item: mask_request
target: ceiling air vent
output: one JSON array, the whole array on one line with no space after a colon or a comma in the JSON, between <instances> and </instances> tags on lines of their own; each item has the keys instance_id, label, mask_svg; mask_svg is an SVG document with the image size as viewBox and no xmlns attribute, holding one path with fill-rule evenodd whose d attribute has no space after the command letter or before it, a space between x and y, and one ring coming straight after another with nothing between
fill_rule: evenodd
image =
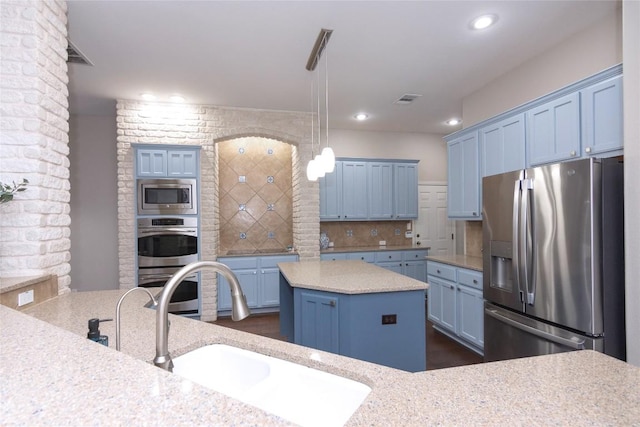
<instances>
[{"instance_id":1,"label":"ceiling air vent","mask_svg":"<svg viewBox=\"0 0 640 427\"><path fill-rule=\"evenodd\" d=\"M68 40L68 44L67 51L68 56L67 63L73 63L92 66L94 64L69 40Z\"/></svg>"},{"instance_id":2,"label":"ceiling air vent","mask_svg":"<svg viewBox=\"0 0 640 427\"><path fill-rule=\"evenodd\" d=\"M401 105L406 105L410 104L416 99L422 96L423 95L415 94L404 94L404 95L394 102L394 104Z\"/></svg>"}]
</instances>

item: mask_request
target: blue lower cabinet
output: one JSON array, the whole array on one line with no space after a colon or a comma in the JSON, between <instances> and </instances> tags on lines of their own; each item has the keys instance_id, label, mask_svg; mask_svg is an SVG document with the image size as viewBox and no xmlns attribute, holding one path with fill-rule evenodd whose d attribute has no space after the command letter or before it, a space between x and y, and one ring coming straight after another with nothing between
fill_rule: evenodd
<instances>
[{"instance_id":1,"label":"blue lower cabinet","mask_svg":"<svg viewBox=\"0 0 640 427\"><path fill-rule=\"evenodd\" d=\"M289 336L292 329L295 343L309 347L412 372L426 370L426 351L424 291L413 291L363 294L341 294L291 287L281 275L281 334ZM287 295L292 295L293 310L283 308Z\"/></svg>"},{"instance_id":2,"label":"blue lower cabinet","mask_svg":"<svg viewBox=\"0 0 640 427\"><path fill-rule=\"evenodd\" d=\"M340 354L339 341L339 314L338 305L339 297L334 295L326 295L310 291L301 291L299 297L300 301L299 322L300 327L296 331L296 343L321 350Z\"/></svg>"}]
</instances>

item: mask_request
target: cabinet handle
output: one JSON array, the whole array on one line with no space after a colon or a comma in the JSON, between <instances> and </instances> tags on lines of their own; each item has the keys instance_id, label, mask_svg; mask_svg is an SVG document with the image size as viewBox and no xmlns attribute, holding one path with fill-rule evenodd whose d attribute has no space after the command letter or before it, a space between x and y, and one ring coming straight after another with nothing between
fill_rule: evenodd
<instances>
[{"instance_id":1,"label":"cabinet handle","mask_svg":"<svg viewBox=\"0 0 640 427\"><path fill-rule=\"evenodd\" d=\"M576 156L576 154L577 154L575 150L572 150L570 153L571 156Z\"/></svg>"},{"instance_id":2,"label":"cabinet handle","mask_svg":"<svg viewBox=\"0 0 640 427\"><path fill-rule=\"evenodd\" d=\"M591 147L586 147L585 150L586 153L591 153L592 150Z\"/></svg>"},{"instance_id":3,"label":"cabinet handle","mask_svg":"<svg viewBox=\"0 0 640 427\"><path fill-rule=\"evenodd\" d=\"M441 270L437 269L437 273L440 274L441 272Z\"/></svg>"},{"instance_id":4,"label":"cabinet handle","mask_svg":"<svg viewBox=\"0 0 640 427\"><path fill-rule=\"evenodd\" d=\"M477 213L476 212L472 212L473 217L474 216L477 216Z\"/></svg>"},{"instance_id":5,"label":"cabinet handle","mask_svg":"<svg viewBox=\"0 0 640 427\"><path fill-rule=\"evenodd\" d=\"M473 281L474 284L477 284L478 282L475 278Z\"/></svg>"},{"instance_id":6,"label":"cabinet handle","mask_svg":"<svg viewBox=\"0 0 640 427\"><path fill-rule=\"evenodd\" d=\"M454 289L454 285L449 285L450 289ZM459 288L458 290L460 290Z\"/></svg>"},{"instance_id":7,"label":"cabinet handle","mask_svg":"<svg viewBox=\"0 0 640 427\"><path fill-rule=\"evenodd\" d=\"M336 305L336 301L334 300L330 300L329 304L331 307L335 307Z\"/></svg>"}]
</instances>

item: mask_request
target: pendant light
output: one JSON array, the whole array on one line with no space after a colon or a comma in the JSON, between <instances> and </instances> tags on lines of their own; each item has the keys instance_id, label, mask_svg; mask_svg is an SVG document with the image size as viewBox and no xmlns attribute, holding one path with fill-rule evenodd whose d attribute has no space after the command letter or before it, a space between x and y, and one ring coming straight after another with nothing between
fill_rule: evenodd
<instances>
[{"instance_id":1,"label":"pendant light","mask_svg":"<svg viewBox=\"0 0 640 427\"><path fill-rule=\"evenodd\" d=\"M329 106L328 87L328 52L325 56L325 105L326 127L325 135L326 139L326 147L322 151L322 166L325 173L332 173L335 168L335 155L332 149L329 145L329 112L328 104Z\"/></svg>"},{"instance_id":2,"label":"pendant light","mask_svg":"<svg viewBox=\"0 0 640 427\"><path fill-rule=\"evenodd\" d=\"M316 111L312 108L314 113L312 116L312 144L311 142L312 157L307 166L307 179L311 181L316 181L318 177L324 177L326 173L330 173L334 171L335 167L335 156L329 144L328 131L328 65L327 58L325 55L325 105L326 127L325 132L326 146L320 154L321 140L320 97L320 93L319 72L316 73L317 81L317 92L315 95L312 82L312 104L314 97L317 101L318 154L313 157L314 149L315 130L314 125L316 115ZM321 29L306 65L306 69L310 71L314 71L331 35L333 30Z\"/></svg>"}]
</instances>

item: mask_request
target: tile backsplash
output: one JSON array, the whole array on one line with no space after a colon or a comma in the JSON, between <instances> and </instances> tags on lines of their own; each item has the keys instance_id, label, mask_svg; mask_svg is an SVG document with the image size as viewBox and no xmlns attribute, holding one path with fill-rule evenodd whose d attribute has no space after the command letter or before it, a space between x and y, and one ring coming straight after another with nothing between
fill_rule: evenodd
<instances>
[{"instance_id":1,"label":"tile backsplash","mask_svg":"<svg viewBox=\"0 0 640 427\"><path fill-rule=\"evenodd\" d=\"M257 137L245 137L218 143L219 173L220 251L239 250L243 251L284 249L293 244L292 185L292 151L290 145L276 140Z\"/></svg>"},{"instance_id":2,"label":"tile backsplash","mask_svg":"<svg viewBox=\"0 0 640 427\"><path fill-rule=\"evenodd\" d=\"M483 236L482 235L482 221L465 221L465 254L471 256L482 257Z\"/></svg>"},{"instance_id":3,"label":"tile backsplash","mask_svg":"<svg viewBox=\"0 0 640 427\"><path fill-rule=\"evenodd\" d=\"M404 237L407 230L407 221L365 221L355 222L320 222L320 228L321 232L325 232L336 248L344 247L373 246L377 246L381 240L386 241L386 246L395 246L411 244L413 239Z\"/></svg>"}]
</instances>

